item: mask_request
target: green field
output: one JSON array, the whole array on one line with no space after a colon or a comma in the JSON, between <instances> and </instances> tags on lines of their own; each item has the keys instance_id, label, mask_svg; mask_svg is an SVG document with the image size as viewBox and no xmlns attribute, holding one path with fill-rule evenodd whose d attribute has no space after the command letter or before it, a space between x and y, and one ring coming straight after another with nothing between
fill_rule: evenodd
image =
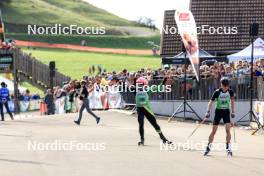
<instances>
[{"instance_id":1,"label":"green field","mask_svg":"<svg viewBox=\"0 0 264 176\"><path fill-rule=\"evenodd\" d=\"M23 51L30 53L44 63L47 64L51 61L55 61L57 66L58 70L66 75L70 76L75 79L81 79L84 75L88 75L88 70L89 66L95 65L97 67L99 64L103 69L107 69L107 71L120 71L125 68L131 71L136 71L142 68L159 68L161 65L161 61L159 57L149 56L135 56L127 55L109 54L105 54L85 52L81 52L68 50L56 49L35 49L37 50L29 49L25 49L24 47Z\"/></svg>"}]
</instances>

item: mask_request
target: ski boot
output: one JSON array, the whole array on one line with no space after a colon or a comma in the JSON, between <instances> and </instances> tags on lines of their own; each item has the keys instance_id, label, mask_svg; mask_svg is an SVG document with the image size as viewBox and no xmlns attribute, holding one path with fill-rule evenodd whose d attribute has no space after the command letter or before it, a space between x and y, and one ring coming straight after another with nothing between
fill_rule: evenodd
<instances>
[{"instance_id":1,"label":"ski boot","mask_svg":"<svg viewBox=\"0 0 264 176\"><path fill-rule=\"evenodd\" d=\"M144 146L144 139L140 139L142 140L138 142L138 146Z\"/></svg>"},{"instance_id":2,"label":"ski boot","mask_svg":"<svg viewBox=\"0 0 264 176\"><path fill-rule=\"evenodd\" d=\"M166 139L162 139L163 144L172 145L173 145L173 142Z\"/></svg>"},{"instance_id":3,"label":"ski boot","mask_svg":"<svg viewBox=\"0 0 264 176\"><path fill-rule=\"evenodd\" d=\"M75 120L74 122L75 124L80 125L80 122Z\"/></svg>"},{"instance_id":4,"label":"ski boot","mask_svg":"<svg viewBox=\"0 0 264 176\"><path fill-rule=\"evenodd\" d=\"M167 140L167 139L163 134L162 132L159 132L160 139L161 139L163 144L172 145L173 143L171 141Z\"/></svg>"},{"instance_id":5,"label":"ski boot","mask_svg":"<svg viewBox=\"0 0 264 176\"><path fill-rule=\"evenodd\" d=\"M206 151L204 152L204 156L207 156L211 150L211 144L209 143L206 148Z\"/></svg>"},{"instance_id":6,"label":"ski boot","mask_svg":"<svg viewBox=\"0 0 264 176\"><path fill-rule=\"evenodd\" d=\"M100 120L100 118L96 118L96 123L99 124Z\"/></svg>"},{"instance_id":7,"label":"ski boot","mask_svg":"<svg viewBox=\"0 0 264 176\"><path fill-rule=\"evenodd\" d=\"M231 147L229 143L228 144L227 142L226 147L227 156L232 157L233 155L232 150L231 152Z\"/></svg>"}]
</instances>

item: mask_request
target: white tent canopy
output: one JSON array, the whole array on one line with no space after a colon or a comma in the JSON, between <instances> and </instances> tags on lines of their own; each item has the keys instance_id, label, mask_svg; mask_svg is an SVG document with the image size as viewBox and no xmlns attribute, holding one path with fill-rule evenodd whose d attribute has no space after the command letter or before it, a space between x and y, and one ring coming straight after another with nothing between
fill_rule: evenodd
<instances>
[{"instance_id":1,"label":"white tent canopy","mask_svg":"<svg viewBox=\"0 0 264 176\"><path fill-rule=\"evenodd\" d=\"M251 61L251 57L252 45L250 45L241 51L237 53L227 56L227 57L229 60L229 62L234 62L240 60ZM254 60L261 58L264 58L264 40L263 40L260 38L259 38L254 41Z\"/></svg>"}]
</instances>

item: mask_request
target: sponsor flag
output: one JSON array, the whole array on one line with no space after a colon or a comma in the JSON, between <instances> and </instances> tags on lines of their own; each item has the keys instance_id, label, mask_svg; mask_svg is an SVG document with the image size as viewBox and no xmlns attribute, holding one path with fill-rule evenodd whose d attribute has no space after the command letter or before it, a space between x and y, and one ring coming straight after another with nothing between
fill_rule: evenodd
<instances>
[{"instance_id":1,"label":"sponsor flag","mask_svg":"<svg viewBox=\"0 0 264 176\"><path fill-rule=\"evenodd\" d=\"M199 75L198 77L199 69L199 50L197 33L197 29L196 25L195 20L190 10L186 9L184 10L176 10L175 15L175 20L177 24L179 33L181 35L182 41L186 50L188 56L192 65L197 80L199 81Z\"/></svg>"},{"instance_id":2,"label":"sponsor flag","mask_svg":"<svg viewBox=\"0 0 264 176\"><path fill-rule=\"evenodd\" d=\"M0 35L1 43L0 43L1 45L3 41L4 42L5 41L4 28L4 24L3 23L1 9L0 11Z\"/></svg>"}]
</instances>

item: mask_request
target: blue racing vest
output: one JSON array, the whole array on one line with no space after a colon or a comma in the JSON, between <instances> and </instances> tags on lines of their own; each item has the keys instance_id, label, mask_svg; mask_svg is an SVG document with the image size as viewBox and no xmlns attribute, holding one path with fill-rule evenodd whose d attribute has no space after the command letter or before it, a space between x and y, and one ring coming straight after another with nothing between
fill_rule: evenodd
<instances>
[{"instance_id":1,"label":"blue racing vest","mask_svg":"<svg viewBox=\"0 0 264 176\"><path fill-rule=\"evenodd\" d=\"M0 88L0 100L1 102L5 102L9 100L9 90L6 88Z\"/></svg>"}]
</instances>

